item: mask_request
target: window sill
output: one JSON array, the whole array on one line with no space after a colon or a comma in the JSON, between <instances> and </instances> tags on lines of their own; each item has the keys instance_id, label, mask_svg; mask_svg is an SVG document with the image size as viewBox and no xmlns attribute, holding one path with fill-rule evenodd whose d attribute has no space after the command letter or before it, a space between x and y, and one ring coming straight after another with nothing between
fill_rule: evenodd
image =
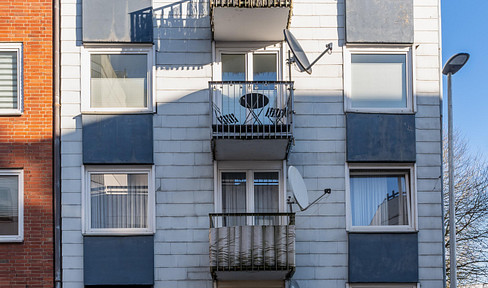
<instances>
[{"instance_id":1,"label":"window sill","mask_svg":"<svg viewBox=\"0 0 488 288\"><path fill-rule=\"evenodd\" d=\"M13 110L6 110L4 111L0 111L0 117L15 117L22 116L24 112L16 110L12 111Z\"/></svg>"},{"instance_id":2,"label":"window sill","mask_svg":"<svg viewBox=\"0 0 488 288\"><path fill-rule=\"evenodd\" d=\"M0 243L19 243L23 242L23 236L0 236Z\"/></svg>"},{"instance_id":3,"label":"window sill","mask_svg":"<svg viewBox=\"0 0 488 288\"><path fill-rule=\"evenodd\" d=\"M82 110L81 113L82 114L88 115L93 114L93 115L100 114L107 115L111 114L115 115L120 114L154 114L157 112L151 109L145 110L114 110L110 109L112 110Z\"/></svg>"},{"instance_id":4,"label":"window sill","mask_svg":"<svg viewBox=\"0 0 488 288\"><path fill-rule=\"evenodd\" d=\"M387 226L383 227L377 226L373 226L375 227L349 227L345 230L349 233L414 233L418 232L418 230L412 227L403 226L397 227Z\"/></svg>"},{"instance_id":5,"label":"window sill","mask_svg":"<svg viewBox=\"0 0 488 288\"><path fill-rule=\"evenodd\" d=\"M121 230L117 231L112 231L104 230L102 231L88 231L81 234L84 236L127 236L148 235L153 235L156 233L153 231L146 231L148 230L142 231L140 230L136 231L124 230L126 231Z\"/></svg>"}]
</instances>

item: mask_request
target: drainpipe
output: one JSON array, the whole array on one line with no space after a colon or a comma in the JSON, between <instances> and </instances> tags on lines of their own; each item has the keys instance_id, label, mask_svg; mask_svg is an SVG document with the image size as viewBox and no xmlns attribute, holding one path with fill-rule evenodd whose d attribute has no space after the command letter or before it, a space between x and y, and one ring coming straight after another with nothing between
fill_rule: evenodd
<instances>
[{"instance_id":1,"label":"drainpipe","mask_svg":"<svg viewBox=\"0 0 488 288\"><path fill-rule=\"evenodd\" d=\"M53 77L53 162L53 171L54 205L54 288L62 288L62 273L61 238L61 154L61 143L60 139L61 135L60 118L60 49L60 0L53 0Z\"/></svg>"}]
</instances>

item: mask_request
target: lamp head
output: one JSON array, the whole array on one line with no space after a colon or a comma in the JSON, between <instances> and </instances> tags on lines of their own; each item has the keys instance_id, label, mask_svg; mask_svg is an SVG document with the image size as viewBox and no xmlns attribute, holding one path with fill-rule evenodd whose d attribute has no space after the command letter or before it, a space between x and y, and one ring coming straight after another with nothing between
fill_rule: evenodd
<instances>
[{"instance_id":1,"label":"lamp head","mask_svg":"<svg viewBox=\"0 0 488 288\"><path fill-rule=\"evenodd\" d=\"M465 65L468 60L470 56L468 53L458 53L449 58L449 59L444 66L442 72L445 76L449 74L453 75L458 71Z\"/></svg>"}]
</instances>

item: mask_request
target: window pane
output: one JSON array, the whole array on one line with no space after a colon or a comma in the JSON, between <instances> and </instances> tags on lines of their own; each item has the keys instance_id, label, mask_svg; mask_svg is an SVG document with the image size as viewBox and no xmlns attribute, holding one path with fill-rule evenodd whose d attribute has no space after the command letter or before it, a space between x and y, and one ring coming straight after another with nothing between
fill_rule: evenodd
<instances>
[{"instance_id":1,"label":"window pane","mask_svg":"<svg viewBox=\"0 0 488 288\"><path fill-rule=\"evenodd\" d=\"M366 54L352 54L351 58L351 106L354 108L407 108L406 75L406 55L396 55L386 54L382 55L376 54L372 55Z\"/></svg>"},{"instance_id":2,"label":"window pane","mask_svg":"<svg viewBox=\"0 0 488 288\"><path fill-rule=\"evenodd\" d=\"M18 109L17 97L18 93L17 88L17 82L18 78L17 73L17 52L2 51L0 54L0 109Z\"/></svg>"},{"instance_id":3,"label":"window pane","mask_svg":"<svg viewBox=\"0 0 488 288\"><path fill-rule=\"evenodd\" d=\"M144 173L135 173L133 174L91 174L90 179L91 219L91 228L148 228L147 220L148 212L148 175Z\"/></svg>"},{"instance_id":4,"label":"window pane","mask_svg":"<svg viewBox=\"0 0 488 288\"><path fill-rule=\"evenodd\" d=\"M279 213L279 176L278 172L254 172L254 207L256 213ZM275 221L275 217L271 216L256 216L255 219L255 225L272 225Z\"/></svg>"},{"instance_id":5,"label":"window pane","mask_svg":"<svg viewBox=\"0 0 488 288\"><path fill-rule=\"evenodd\" d=\"M245 54L221 54L222 62L222 81L246 81L245 70Z\"/></svg>"},{"instance_id":6,"label":"window pane","mask_svg":"<svg viewBox=\"0 0 488 288\"><path fill-rule=\"evenodd\" d=\"M253 81L277 81L277 69L276 54L253 54Z\"/></svg>"},{"instance_id":7,"label":"window pane","mask_svg":"<svg viewBox=\"0 0 488 288\"><path fill-rule=\"evenodd\" d=\"M133 54L106 55L98 54L91 55L91 87L90 102L92 108L143 108L147 107L147 55Z\"/></svg>"},{"instance_id":8,"label":"window pane","mask_svg":"<svg viewBox=\"0 0 488 288\"><path fill-rule=\"evenodd\" d=\"M222 175L222 213L246 213L246 172L223 172ZM232 226L245 225L246 221L246 217L227 217L224 219L224 226Z\"/></svg>"},{"instance_id":9,"label":"window pane","mask_svg":"<svg viewBox=\"0 0 488 288\"><path fill-rule=\"evenodd\" d=\"M0 176L0 235L18 235L19 218L18 211L18 176Z\"/></svg>"},{"instance_id":10,"label":"window pane","mask_svg":"<svg viewBox=\"0 0 488 288\"><path fill-rule=\"evenodd\" d=\"M398 175L373 175L369 176L357 175L351 175L350 180L350 187L352 218L352 224L355 226L375 226L398 225L408 225L408 192L404 174Z\"/></svg>"}]
</instances>

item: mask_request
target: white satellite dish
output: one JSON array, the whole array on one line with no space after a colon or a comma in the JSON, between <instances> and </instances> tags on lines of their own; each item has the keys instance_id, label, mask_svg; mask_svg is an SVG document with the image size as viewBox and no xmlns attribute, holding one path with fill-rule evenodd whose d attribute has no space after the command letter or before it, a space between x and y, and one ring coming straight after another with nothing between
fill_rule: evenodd
<instances>
[{"instance_id":1,"label":"white satellite dish","mask_svg":"<svg viewBox=\"0 0 488 288\"><path fill-rule=\"evenodd\" d=\"M311 75L312 71L312 67L325 53L329 52L329 55L332 51L332 42L326 45L326 50L324 51L310 64L308 58L305 53L303 49L297 40L294 36L288 29L284 29L284 36L287 43L294 56L293 58L289 57L288 62L291 68L291 63L296 63L298 67L300 72L306 72Z\"/></svg>"},{"instance_id":2,"label":"white satellite dish","mask_svg":"<svg viewBox=\"0 0 488 288\"><path fill-rule=\"evenodd\" d=\"M288 180L294 195L296 201L302 211L308 206L309 206L309 202L308 193L305 183L301 175L298 170L298 169L293 166L290 166L288 170Z\"/></svg>"},{"instance_id":3,"label":"white satellite dish","mask_svg":"<svg viewBox=\"0 0 488 288\"><path fill-rule=\"evenodd\" d=\"M295 201L291 201L291 195L288 200L288 204L290 204L290 212L291 210L292 204L297 203L301 211L304 211L317 202L324 196L331 193L331 189L329 188L324 189L324 193L316 199L311 203L309 202L308 193L305 183L302 177L297 168L291 165L288 169L288 181L294 196Z\"/></svg>"}]
</instances>

